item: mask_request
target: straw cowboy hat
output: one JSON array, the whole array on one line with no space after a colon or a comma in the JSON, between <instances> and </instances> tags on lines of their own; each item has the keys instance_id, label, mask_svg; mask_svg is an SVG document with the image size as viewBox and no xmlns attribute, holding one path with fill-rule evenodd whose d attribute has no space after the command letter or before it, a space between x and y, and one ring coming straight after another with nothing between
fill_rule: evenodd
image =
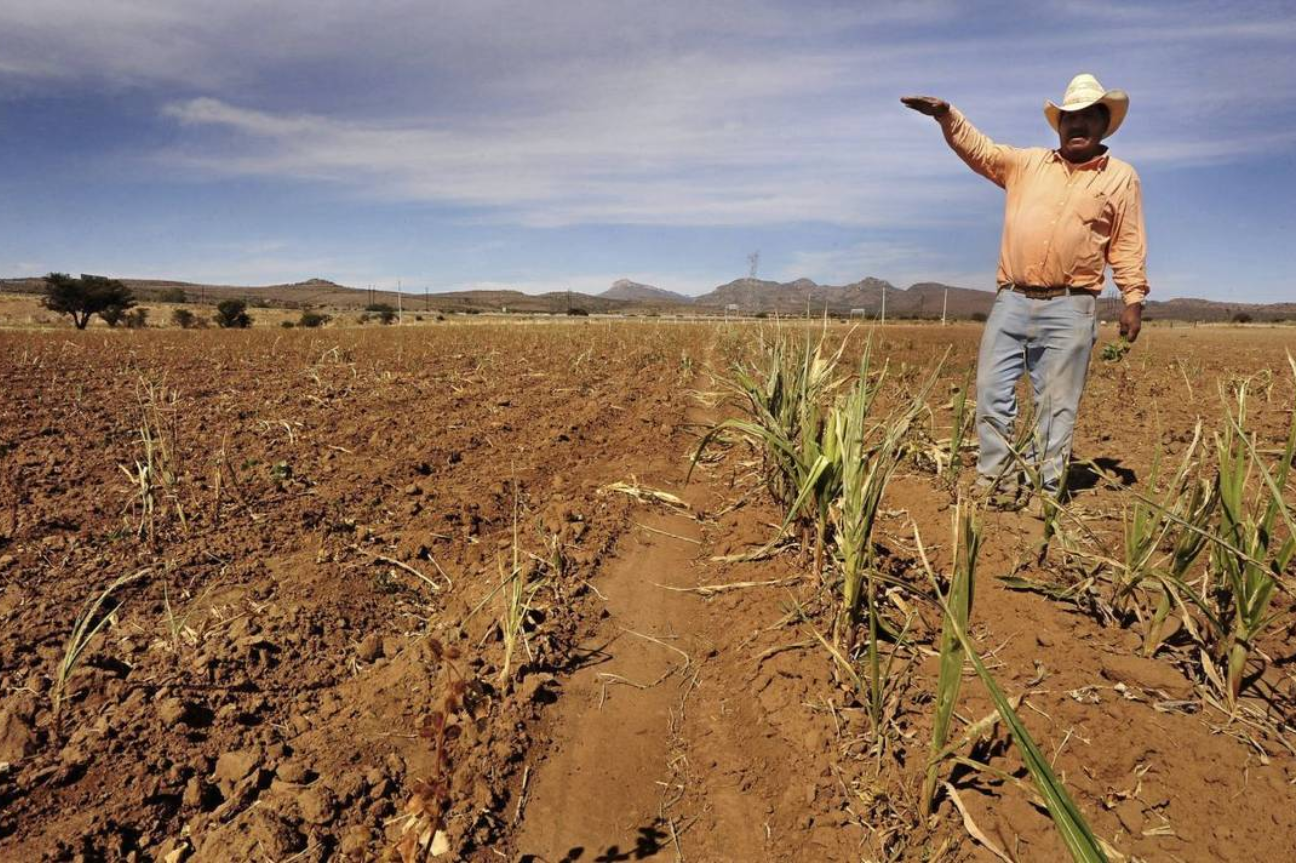
<instances>
[{"instance_id":1,"label":"straw cowboy hat","mask_svg":"<svg viewBox=\"0 0 1296 863\"><path fill-rule=\"evenodd\" d=\"M1057 132L1061 113L1082 110L1095 104L1106 105L1110 113L1110 120L1103 137L1107 137L1115 133L1122 123L1127 113L1129 105L1129 96L1123 90L1105 90L1092 74L1082 73L1073 78L1066 89L1061 106L1046 100L1044 111L1049 124Z\"/></svg>"}]
</instances>

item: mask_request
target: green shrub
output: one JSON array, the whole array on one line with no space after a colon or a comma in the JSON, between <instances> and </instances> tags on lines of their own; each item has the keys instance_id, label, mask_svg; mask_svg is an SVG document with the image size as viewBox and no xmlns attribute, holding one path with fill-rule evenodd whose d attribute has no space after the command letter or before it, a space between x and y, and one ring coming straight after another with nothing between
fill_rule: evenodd
<instances>
[{"instance_id":1,"label":"green shrub","mask_svg":"<svg viewBox=\"0 0 1296 863\"><path fill-rule=\"evenodd\" d=\"M247 313L247 303L239 299L226 299L217 304L214 320L220 328L247 328L251 326L252 320Z\"/></svg>"},{"instance_id":2,"label":"green shrub","mask_svg":"<svg viewBox=\"0 0 1296 863\"><path fill-rule=\"evenodd\" d=\"M365 312L368 313L369 317L376 318L384 325L393 323L397 317L396 309L389 305L384 303L373 303L365 307Z\"/></svg>"}]
</instances>

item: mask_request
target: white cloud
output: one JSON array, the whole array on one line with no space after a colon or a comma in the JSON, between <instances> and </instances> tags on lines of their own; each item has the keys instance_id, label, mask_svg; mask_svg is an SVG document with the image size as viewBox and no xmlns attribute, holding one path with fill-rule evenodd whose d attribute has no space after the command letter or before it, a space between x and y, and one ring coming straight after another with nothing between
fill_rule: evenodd
<instances>
[{"instance_id":1,"label":"white cloud","mask_svg":"<svg viewBox=\"0 0 1296 863\"><path fill-rule=\"evenodd\" d=\"M1197 167L1289 149L1293 139L1245 97L1245 78L1281 60L1292 20L1232 19L1131 8L1115 26L1060 5L1056 32L1023 45L1011 33L962 38L884 40L887 7L814 4L803 10L771 3L638 6L586 1L520 8L501 18L498 4L452 6L432 34L425 14L391 1L362 21L337 4L308 32L335 36L311 42L300 25L286 24L285 52L310 58L348 56L332 28L345 22L356 30L354 49L377 50L379 37L391 39L393 72L384 78L397 93L415 85L428 89L423 106L395 97L389 111L273 107L284 95L248 99L241 93L174 100L165 111L189 131L182 144L160 155L179 171L329 183L350 194L378 200L429 203L470 209L468 219L547 227L594 223L714 226L755 226L817 221L860 228L930 225L962 218L989 198L967 181L931 123L901 110L895 98L917 87L937 88L960 101L979 124L1013 144L1049 144L1040 112L1042 81L1066 83L1061 50L1100 57L1103 45L1137 46L1144 63L1117 65L1114 82L1134 92L1134 114L1114 144L1117 153L1142 163ZM406 82L407 45L391 29L392 16L405 13L409 32L428 36L427 62ZM869 50L832 45L833 32L854 27L878 31ZM920 4L904 14L922 22L959 13L945 4ZM970 73L1010 48L1021 56L991 77ZM1296 74L1279 75L1269 94L1296 94ZM1183 86L1181 63L1191 55L1193 87ZM480 58L510 54L508 63L485 64ZM1261 29L1258 48L1239 42ZM1167 31L1181 34L1184 44L1162 38Z\"/></svg>"}]
</instances>

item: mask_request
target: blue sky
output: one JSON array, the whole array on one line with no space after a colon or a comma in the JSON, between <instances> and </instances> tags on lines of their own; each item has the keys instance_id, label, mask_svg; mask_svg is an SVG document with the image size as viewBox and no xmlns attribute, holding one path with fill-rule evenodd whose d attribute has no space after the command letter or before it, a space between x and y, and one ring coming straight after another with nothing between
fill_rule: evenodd
<instances>
[{"instance_id":1,"label":"blue sky","mask_svg":"<svg viewBox=\"0 0 1296 863\"><path fill-rule=\"evenodd\" d=\"M697 295L746 272L748 253L761 250L761 277L841 283L872 275L905 285L930 280L989 289L997 252L1003 194L950 154L934 122L900 107L898 96L924 92L948 98L998 141L1029 147L1056 144L1040 110L1080 70L1131 93L1131 115L1110 144L1143 178L1153 295L1265 301L1292 300L1296 250L1296 5L1291 3L915 2L496 0L280 0L276 1L0 0L0 276L60 270L252 285L321 277L355 285L601 290L622 276Z\"/></svg>"}]
</instances>

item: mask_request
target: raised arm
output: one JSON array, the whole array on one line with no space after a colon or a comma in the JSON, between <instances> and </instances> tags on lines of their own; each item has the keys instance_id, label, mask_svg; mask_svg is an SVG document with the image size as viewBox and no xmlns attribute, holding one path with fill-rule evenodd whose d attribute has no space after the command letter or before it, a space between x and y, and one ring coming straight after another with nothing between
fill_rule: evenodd
<instances>
[{"instance_id":1,"label":"raised arm","mask_svg":"<svg viewBox=\"0 0 1296 863\"><path fill-rule=\"evenodd\" d=\"M950 146L969 167L1001 187L1006 186L1012 171L1020 160L1021 150L1004 145L997 144L978 130L956 109L943 100L927 96L902 97L902 103L914 110L937 119Z\"/></svg>"}]
</instances>

